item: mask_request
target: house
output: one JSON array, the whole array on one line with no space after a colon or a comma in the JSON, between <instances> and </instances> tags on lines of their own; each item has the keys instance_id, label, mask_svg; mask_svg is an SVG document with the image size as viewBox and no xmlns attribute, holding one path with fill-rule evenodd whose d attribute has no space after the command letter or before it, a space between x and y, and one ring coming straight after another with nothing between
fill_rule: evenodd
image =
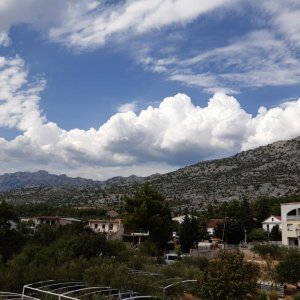
<instances>
[{"instance_id":1,"label":"house","mask_svg":"<svg viewBox=\"0 0 300 300\"><path fill-rule=\"evenodd\" d=\"M98 233L102 233L106 234L108 240L109 239L122 239L122 236L124 232L124 227L122 223L121 219L109 219L105 220L95 219L93 220L89 220L88 223L87 227Z\"/></svg>"},{"instance_id":2,"label":"house","mask_svg":"<svg viewBox=\"0 0 300 300\"><path fill-rule=\"evenodd\" d=\"M80 220L74 218L58 217L47 216L43 216L41 217L37 217L38 223L38 224L55 225L59 226L60 225L62 226L74 223L75 222L80 222Z\"/></svg>"},{"instance_id":3,"label":"house","mask_svg":"<svg viewBox=\"0 0 300 300\"><path fill-rule=\"evenodd\" d=\"M138 245L137 246L146 241L149 237L149 231L147 232L134 232L123 234L123 240L124 242L128 242L134 245Z\"/></svg>"},{"instance_id":4,"label":"house","mask_svg":"<svg viewBox=\"0 0 300 300\"><path fill-rule=\"evenodd\" d=\"M299 246L300 230L300 204L299 202L297 203L287 203L281 204L281 216L282 244L284 245L295 246Z\"/></svg>"},{"instance_id":5,"label":"house","mask_svg":"<svg viewBox=\"0 0 300 300\"><path fill-rule=\"evenodd\" d=\"M280 230L281 230L281 216L276 216L272 215L266 219L262 222L262 228L267 232L271 232L273 228L273 227L278 225Z\"/></svg>"},{"instance_id":6,"label":"house","mask_svg":"<svg viewBox=\"0 0 300 300\"><path fill-rule=\"evenodd\" d=\"M39 216L41 217L24 218L20 218L20 221L23 222L33 222L34 226L36 226L42 224L49 225L54 226L52 225L58 226L62 226L74 223L75 222L80 222L80 220L79 219L63 217L53 216Z\"/></svg>"},{"instance_id":7,"label":"house","mask_svg":"<svg viewBox=\"0 0 300 300\"><path fill-rule=\"evenodd\" d=\"M184 220L185 217L187 216L188 218L192 218L193 216L188 214L188 215L182 215L175 217L172 218L172 221L175 221L179 223L180 224L182 224ZM194 218L197 218L195 215Z\"/></svg>"},{"instance_id":8,"label":"house","mask_svg":"<svg viewBox=\"0 0 300 300\"><path fill-rule=\"evenodd\" d=\"M224 222L224 220L222 219L210 219L207 224L207 232L212 236L214 235L215 227L216 229L219 224L223 224Z\"/></svg>"},{"instance_id":9,"label":"house","mask_svg":"<svg viewBox=\"0 0 300 300\"><path fill-rule=\"evenodd\" d=\"M119 214L116 210L112 209L108 211L107 210L106 216L111 219L114 219L119 217Z\"/></svg>"}]
</instances>

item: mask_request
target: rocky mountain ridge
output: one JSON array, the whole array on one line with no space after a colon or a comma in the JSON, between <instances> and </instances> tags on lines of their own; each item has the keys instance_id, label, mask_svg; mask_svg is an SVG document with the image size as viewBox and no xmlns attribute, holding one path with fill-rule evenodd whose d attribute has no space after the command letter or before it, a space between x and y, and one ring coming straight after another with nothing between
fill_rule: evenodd
<instances>
[{"instance_id":1,"label":"rocky mountain ridge","mask_svg":"<svg viewBox=\"0 0 300 300\"><path fill-rule=\"evenodd\" d=\"M300 137L292 140L278 142L251 150L245 151L230 157L216 160L200 162L166 174L156 174L146 177L139 177L134 175L127 177L115 177L105 181L94 181L81 178L70 178L64 175L53 175L41 170L43 176L38 176L41 181L34 181L37 173L30 173L31 179L26 182L25 188L32 188L39 191L37 195L28 197L33 199L39 197L36 201L44 202L51 198L51 190L56 191L55 199L59 199L60 191L64 195L64 199L75 205L73 199L77 199L76 205L95 205L109 201L119 201L122 193L131 193L142 183L148 181L166 195L167 199L175 205L187 205L197 207L202 207L209 203L222 201L239 200L243 198L253 199L261 197L278 197L300 193ZM18 188L22 188L20 173L0 175L0 190L8 186L8 175L15 176L19 179L18 183L9 185ZM20 189L12 191L15 196L8 197L13 202L18 197L23 198L24 190ZM37 188L41 186L47 187L47 195ZM47 184L40 184L43 177L49 178ZM87 197L82 194L87 190L94 191ZM66 197L66 191L72 194L72 197ZM61 178L64 183L56 184ZM2 180L5 175L6 180ZM4 193L1 198L5 197Z\"/></svg>"},{"instance_id":2,"label":"rocky mountain ridge","mask_svg":"<svg viewBox=\"0 0 300 300\"><path fill-rule=\"evenodd\" d=\"M44 187L53 187L72 186L76 187L87 186L94 186L100 184L100 182L87 179L79 177L74 178L66 176L65 174L57 175L51 174L43 170L35 172L25 172L7 173L0 176L0 191L12 190L25 188Z\"/></svg>"}]
</instances>

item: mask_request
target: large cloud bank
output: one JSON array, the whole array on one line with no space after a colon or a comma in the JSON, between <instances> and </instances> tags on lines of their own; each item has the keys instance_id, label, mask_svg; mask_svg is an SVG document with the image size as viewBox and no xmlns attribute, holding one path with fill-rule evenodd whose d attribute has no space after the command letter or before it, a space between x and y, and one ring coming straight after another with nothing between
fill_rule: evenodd
<instances>
[{"instance_id":1,"label":"large cloud bank","mask_svg":"<svg viewBox=\"0 0 300 300\"><path fill-rule=\"evenodd\" d=\"M269 86L294 86L300 83L300 64L299 60L300 40L300 2L295 0L267 0L263 1L253 0L244 1L230 0L129 0L119 1L101 0L0 0L0 46L11 45L10 30L14 25L25 24L38 31L50 42L58 43L76 52L91 51L114 42L125 47L132 57L148 71L161 73L166 80L175 81L185 85L195 86L210 94L220 90L231 94L240 92L242 88ZM207 48L204 40L202 47L181 52L180 47L186 38L174 38L182 28L201 18L215 20L233 15L240 14L253 25L247 32L237 30L238 35L232 40L229 29L227 40ZM163 32L163 38L152 38L151 33ZM255 15L250 14L249 21L247 15L250 7L255 10ZM205 22L201 25L205 28Z\"/></svg>"},{"instance_id":2,"label":"large cloud bank","mask_svg":"<svg viewBox=\"0 0 300 300\"><path fill-rule=\"evenodd\" d=\"M206 107L195 106L187 95L179 94L163 99L158 107L149 106L138 114L132 111L117 113L110 118L107 122L99 127L87 130L75 129L68 131L61 128L56 124L47 120L40 108L40 93L46 83L42 80L34 82L30 81L23 61L19 57L8 59L0 56L0 126L20 130L20 134L12 140L0 139L0 157L2 172L7 171L45 169L55 172L65 172L72 175L79 175L103 179L118 174L127 175L131 173L145 174L157 171L163 172L184 165L201 160L219 157L273 142L277 140L293 138L300 135L300 100L288 102L272 109L260 108L256 116L249 115L240 105L237 99L222 93L216 93L208 102Z\"/></svg>"},{"instance_id":3,"label":"large cloud bank","mask_svg":"<svg viewBox=\"0 0 300 300\"><path fill-rule=\"evenodd\" d=\"M1 0L0 7L0 44L9 45L9 29L14 25L22 23L27 23L40 30L44 31L51 40L64 44L69 47L79 49L88 49L98 47L104 45L111 37L120 38L120 35L125 36L132 36L137 35L166 26L189 23L201 15L212 11L218 8L230 5L237 0L217 0L213 1L207 0L198 1L190 0L146 0L106 1L84 0L24 0L20 1L16 0Z\"/></svg>"}]
</instances>

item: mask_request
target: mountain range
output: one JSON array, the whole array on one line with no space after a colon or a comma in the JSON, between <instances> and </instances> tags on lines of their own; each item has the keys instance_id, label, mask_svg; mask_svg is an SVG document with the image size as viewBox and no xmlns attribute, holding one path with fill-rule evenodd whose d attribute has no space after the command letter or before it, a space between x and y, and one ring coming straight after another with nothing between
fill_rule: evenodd
<instances>
[{"instance_id":1,"label":"mountain range","mask_svg":"<svg viewBox=\"0 0 300 300\"><path fill-rule=\"evenodd\" d=\"M201 162L164 174L156 174L146 177L139 177L134 175L127 177L116 177L103 181L97 181L81 178L72 178L65 175L52 175L45 171L32 172L20 172L0 175L0 183L1 199L7 199L12 202L22 203L22 199L26 202L45 202L55 199L56 203L72 203L72 205L95 205L120 199L121 194L131 193L142 183L149 182L160 190L175 205L191 205L201 207L209 203L219 201L239 200L243 198L254 199L261 197L278 197L300 193L300 137L291 140L276 142L272 144L243 152L227 158Z\"/></svg>"}]
</instances>

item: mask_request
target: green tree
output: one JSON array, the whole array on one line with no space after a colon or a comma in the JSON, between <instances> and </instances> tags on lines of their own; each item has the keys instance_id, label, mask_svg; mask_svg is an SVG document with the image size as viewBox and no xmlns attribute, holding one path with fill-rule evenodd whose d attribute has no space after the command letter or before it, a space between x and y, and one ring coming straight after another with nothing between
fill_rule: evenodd
<instances>
[{"instance_id":1,"label":"green tree","mask_svg":"<svg viewBox=\"0 0 300 300\"><path fill-rule=\"evenodd\" d=\"M11 225L9 221L13 221L17 222L18 220L18 219L17 215L13 206L4 201L3 201L1 202L0 203L0 228L4 230L8 230L11 229Z\"/></svg>"},{"instance_id":2,"label":"green tree","mask_svg":"<svg viewBox=\"0 0 300 300\"><path fill-rule=\"evenodd\" d=\"M193 230L193 226L191 218L186 214L180 228L179 234L180 240L181 251L185 252L189 252L190 248L192 248L192 247L194 243Z\"/></svg>"},{"instance_id":3,"label":"green tree","mask_svg":"<svg viewBox=\"0 0 300 300\"><path fill-rule=\"evenodd\" d=\"M244 230L242 226L237 219L233 219L229 218L231 219L226 219L226 224L222 223L218 224L216 229L215 230L215 235L220 238L222 238L224 234L224 243L225 242L229 244L236 244L240 243L240 241L244 239Z\"/></svg>"},{"instance_id":4,"label":"green tree","mask_svg":"<svg viewBox=\"0 0 300 300\"><path fill-rule=\"evenodd\" d=\"M248 241L266 241L268 240L268 236L266 231L262 228L254 228L248 235Z\"/></svg>"},{"instance_id":5,"label":"green tree","mask_svg":"<svg viewBox=\"0 0 300 300\"><path fill-rule=\"evenodd\" d=\"M240 206L240 210L238 216L236 216L238 219L239 223L240 223L242 228L248 230L248 231L252 229L253 225L253 217L252 210L250 206L249 202L247 199L243 199L243 200Z\"/></svg>"},{"instance_id":6,"label":"green tree","mask_svg":"<svg viewBox=\"0 0 300 300\"><path fill-rule=\"evenodd\" d=\"M4 201L0 203L0 256L2 256L3 261L7 261L10 258L15 254L19 252L24 243L24 238L22 234L14 229L11 228L11 221L16 222L18 221L18 217L13 206L9 204Z\"/></svg>"},{"instance_id":7,"label":"green tree","mask_svg":"<svg viewBox=\"0 0 300 300\"><path fill-rule=\"evenodd\" d=\"M254 205L254 208L256 212L256 218L258 222L256 223L259 224L263 221L270 216L271 212L271 207L269 203L268 199L260 199L256 201Z\"/></svg>"},{"instance_id":8,"label":"green tree","mask_svg":"<svg viewBox=\"0 0 300 300\"><path fill-rule=\"evenodd\" d=\"M280 241L282 240L282 236L281 232L279 228L279 225L275 225L275 227L274 225L271 231L271 237L273 241Z\"/></svg>"},{"instance_id":9,"label":"green tree","mask_svg":"<svg viewBox=\"0 0 300 300\"><path fill-rule=\"evenodd\" d=\"M167 241L170 239L172 231L172 222L171 213L164 196L147 183L141 188L140 187L132 197L125 197L125 215L124 222L126 230L135 231L140 231L149 232L149 240L157 245L157 249L163 249Z\"/></svg>"},{"instance_id":10,"label":"green tree","mask_svg":"<svg viewBox=\"0 0 300 300\"><path fill-rule=\"evenodd\" d=\"M81 232L80 232L78 236L74 237L73 238L71 242L70 249L70 254L71 252L73 257L79 257L90 258L106 254L108 251L107 241L105 236L100 234L98 234L90 230L85 230Z\"/></svg>"},{"instance_id":11,"label":"green tree","mask_svg":"<svg viewBox=\"0 0 300 300\"><path fill-rule=\"evenodd\" d=\"M212 300L235 300L246 299L246 297L253 296L256 292L257 282L259 274L259 268L254 264L250 262L246 262L242 253L238 252L233 253L224 251L222 251L218 257L212 260L209 266L200 280L200 293L205 299Z\"/></svg>"},{"instance_id":12,"label":"green tree","mask_svg":"<svg viewBox=\"0 0 300 300\"><path fill-rule=\"evenodd\" d=\"M285 258L277 265L276 269L277 277L278 281L284 283L284 282L289 283L295 284L299 279L300 281L300 253L296 250L290 250L287 254Z\"/></svg>"},{"instance_id":13,"label":"green tree","mask_svg":"<svg viewBox=\"0 0 300 300\"><path fill-rule=\"evenodd\" d=\"M200 218L198 222L199 237L199 241L203 240L207 240L211 237L210 236L207 230L207 220L203 218Z\"/></svg>"}]
</instances>

